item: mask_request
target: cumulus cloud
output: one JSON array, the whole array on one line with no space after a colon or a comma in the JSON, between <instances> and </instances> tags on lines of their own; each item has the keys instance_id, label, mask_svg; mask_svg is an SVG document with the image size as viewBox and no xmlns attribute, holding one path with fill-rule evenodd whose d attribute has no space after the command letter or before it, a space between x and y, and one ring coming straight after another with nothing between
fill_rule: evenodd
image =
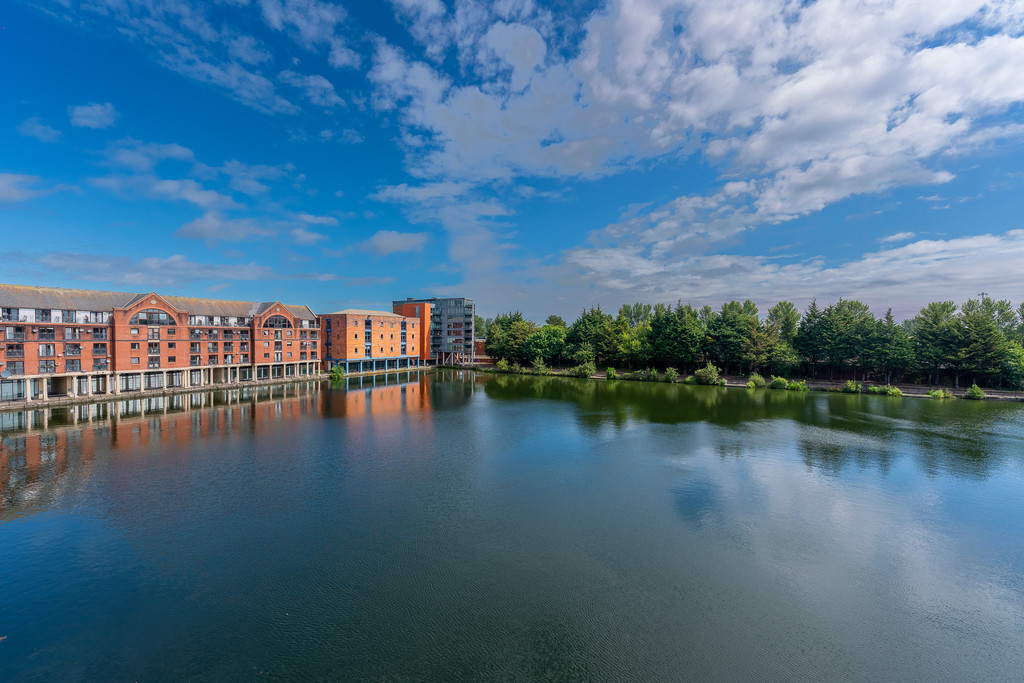
<instances>
[{"instance_id":1,"label":"cumulus cloud","mask_svg":"<svg viewBox=\"0 0 1024 683\"><path fill-rule=\"evenodd\" d=\"M0 173L0 202L20 202L66 190L78 191L77 187L61 184L54 185L47 187L39 187L43 180L38 176L23 174Z\"/></svg>"},{"instance_id":2,"label":"cumulus cloud","mask_svg":"<svg viewBox=\"0 0 1024 683\"><path fill-rule=\"evenodd\" d=\"M17 128L18 132L22 135L27 137L31 137L43 142L55 142L63 135L60 131L49 126L43 123L40 117L30 117L22 122Z\"/></svg>"},{"instance_id":3,"label":"cumulus cloud","mask_svg":"<svg viewBox=\"0 0 1024 683\"><path fill-rule=\"evenodd\" d=\"M374 254L378 256L385 256L395 253L421 251L429 238L429 233L424 232L416 233L407 233L390 230L380 230L367 240L358 245L360 249Z\"/></svg>"},{"instance_id":4,"label":"cumulus cloud","mask_svg":"<svg viewBox=\"0 0 1024 683\"><path fill-rule=\"evenodd\" d=\"M905 231L892 234L882 238L878 241L885 243L901 242L910 240L915 236L914 232Z\"/></svg>"},{"instance_id":5,"label":"cumulus cloud","mask_svg":"<svg viewBox=\"0 0 1024 683\"><path fill-rule=\"evenodd\" d=\"M118 114L114 106L110 103L93 103L69 108L69 118L72 125L78 127L84 127L94 129L100 129L112 127L116 122Z\"/></svg>"},{"instance_id":6,"label":"cumulus cloud","mask_svg":"<svg viewBox=\"0 0 1024 683\"><path fill-rule=\"evenodd\" d=\"M338 221L334 216L320 216L307 213L299 213L296 217L305 223L319 225L337 225Z\"/></svg>"}]
</instances>

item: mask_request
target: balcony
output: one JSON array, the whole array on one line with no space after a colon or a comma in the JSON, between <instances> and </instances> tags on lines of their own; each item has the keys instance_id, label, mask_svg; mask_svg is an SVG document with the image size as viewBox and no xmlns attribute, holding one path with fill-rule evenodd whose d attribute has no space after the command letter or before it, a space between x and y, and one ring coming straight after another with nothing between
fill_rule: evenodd
<instances>
[{"instance_id":1,"label":"balcony","mask_svg":"<svg viewBox=\"0 0 1024 683\"><path fill-rule=\"evenodd\" d=\"M81 356L81 348L72 347L69 345L65 345L64 352L65 356Z\"/></svg>"},{"instance_id":2,"label":"balcony","mask_svg":"<svg viewBox=\"0 0 1024 683\"><path fill-rule=\"evenodd\" d=\"M42 341L56 341L56 336L55 331L51 330L47 332L42 331L38 332L37 336L37 340Z\"/></svg>"},{"instance_id":3,"label":"balcony","mask_svg":"<svg viewBox=\"0 0 1024 683\"><path fill-rule=\"evenodd\" d=\"M107 371L109 367L108 361L93 361L93 371Z\"/></svg>"},{"instance_id":4,"label":"balcony","mask_svg":"<svg viewBox=\"0 0 1024 683\"><path fill-rule=\"evenodd\" d=\"M5 355L7 359L16 358L25 358L25 352L23 349L19 350L15 350L7 349Z\"/></svg>"},{"instance_id":5,"label":"balcony","mask_svg":"<svg viewBox=\"0 0 1024 683\"><path fill-rule=\"evenodd\" d=\"M26 337L24 332L19 333L15 331L7 340L14 341L25 341Z\"/></svg>"}]
</instances>

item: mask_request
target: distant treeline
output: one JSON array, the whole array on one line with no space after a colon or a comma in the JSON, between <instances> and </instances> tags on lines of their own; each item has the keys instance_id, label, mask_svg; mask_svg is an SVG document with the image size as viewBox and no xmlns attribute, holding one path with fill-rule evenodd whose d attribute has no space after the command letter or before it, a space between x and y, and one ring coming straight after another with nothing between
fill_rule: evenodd
<instances>
[{"instance_id":1,"label":"distant treeline","mask_svg":"<svg viewBox=\"0 0 1024 683\"><path fill-rule=\"evenodd\" d=\"M585 365L622 368L673 367L685 373L710 362L728 374L758 373L788 377L874 380L887 384L903 381L954 385L978 383L986 386L1024 389L1024 303L1016 308L1008 301L983 296L958 305L951 301L930 302L912 319L896 323L890 310L877 319L863 302L844 299L822 308L813 300L802 316L792 302L784 301L772 306L763 317L752 300L727 302L717 311L708 306L635 304L622 306L614 317L598 308L585 309L571 325L553 314L540 326L514 311L482 322L488 356L524 365L540 360L547 365Z\"/></svg>"}]
</instances>

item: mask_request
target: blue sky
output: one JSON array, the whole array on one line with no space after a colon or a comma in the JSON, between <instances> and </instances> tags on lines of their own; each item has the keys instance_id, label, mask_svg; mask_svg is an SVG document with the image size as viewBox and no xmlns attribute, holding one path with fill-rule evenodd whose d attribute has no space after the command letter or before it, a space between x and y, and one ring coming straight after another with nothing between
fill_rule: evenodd
<instances>
[{"instance_id":1,"label":"blue sky","mask_svg":"<svg viewBox=\"0 0 1024 683\"><path fill-rule=\"evenodd\" d=\"M846 296L907 317L930 300L992 296L1024 301L1024 3L965 0L791 1L760 0L575 2L398 0L342 4L312 0L37 0L0 6L0 281L310 304L316 311L387 306L393 298L439 294L473 297L484 316L517 308L538 321L554 312L572 320L584 306L685 301L700 305L750 297L764 309L781 299L827 303Z\"/></svg>"}]
</instances>

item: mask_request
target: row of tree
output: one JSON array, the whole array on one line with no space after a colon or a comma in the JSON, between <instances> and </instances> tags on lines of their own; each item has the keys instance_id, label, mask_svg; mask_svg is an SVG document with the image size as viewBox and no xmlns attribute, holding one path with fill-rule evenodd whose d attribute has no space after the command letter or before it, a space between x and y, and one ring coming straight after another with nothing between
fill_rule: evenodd
<instances>
[{"instance_id":1,"label":"row of tree","mask_svg":"<svg viewBox=\"0 0 1024 683\"><path fill-rule=\"evenodd\" d=\"M1010 302L982 296L958 306L952 301L931 302L913 318L897 323L890 310L877 319L863 302L843 299L824 308L812 301L802 316L792 302L778 302L762 316L753 301L730 301L716 311L707 306L699 309L679 302L674 306L637 303L622 306L614 317L598 308L585 309L570 326L558 316L550 316L542 326L526 319L517 311L480 322L486 333L486 351L490 357L528 365L539 358L549 365L576 365L593 361L598 367L641 368L652 366L677 368L685 373L708 362L733 375L754 372L790 377L795 375L834 379L875 379L888 384L906 379L937 384L947 379L956 386L965 381L1016 389L1024 387L1024 303L1015 309Z\"/></svg>"}]
</instances>

